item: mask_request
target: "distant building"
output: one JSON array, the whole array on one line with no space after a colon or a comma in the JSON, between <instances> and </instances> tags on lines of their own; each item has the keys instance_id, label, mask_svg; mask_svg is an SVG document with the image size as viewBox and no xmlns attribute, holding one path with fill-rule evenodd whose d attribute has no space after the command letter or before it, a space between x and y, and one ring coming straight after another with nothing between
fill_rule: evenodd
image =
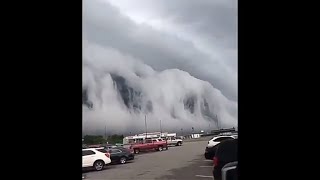
<instances>
[{"instance_id":1,"label":"distant building","mask_svg":"<svg viewBox=\"0 0 320 180\"><path fill-rule=\"evenodd\" d=\"M199 133L194 133L190 134L184 137L187 138L192 139L199 138L203 135Z\"/></svg>"},{"instance_id":2,"label":"distant building","mask_svg":"<svg viewBox=\"0 0 320 180\"><path fill-rule=\"evenodd\" d=\"M215 135L222 134L228 134L237 132L235 128L233 127L234 128L225 129L213 130L212 129L211 134Z\"/></svg>"},{"instance_id":3,"label":"distant building","mask_svg":"<svg viewBox=\"0 0 320 180\"><path fill-rule=\"evenodd\" d=\"M191 138L200 138L201 136L201 134L191 134Z\"/></svg>"},{"instance_id":4,"label":"distant building","mask_svg":"<svg viewBox=\"0 0 320 180\"><path fill-rule=\"evenodd\" d=\"M147 132L149 133L144 133L132 136L128 136L123 138L123 144L142 143L140 142L143 142L147 137L147 139L150 138L159 138L172 137L176 137L176 133L160 132L149 132L151 133Z\"/></svg>"}]
</instances>

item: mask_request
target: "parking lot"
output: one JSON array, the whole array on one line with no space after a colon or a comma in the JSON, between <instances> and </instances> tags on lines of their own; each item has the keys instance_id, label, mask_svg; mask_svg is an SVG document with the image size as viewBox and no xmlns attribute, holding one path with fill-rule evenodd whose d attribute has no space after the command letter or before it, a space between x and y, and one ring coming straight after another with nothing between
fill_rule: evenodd
<instances>
[{"instance_id":1,"label":"parking lot","mask_svg":"<svg viewBox=\"0 0 320 180\"><path fill-rule=\"evenodd\" d=\"M135 156L135 160L126 164L122 165L108 165L104 170L100 171L83 171L84 176L85 174L85 179L90 180L132 179L155 179L159 180L166 179L199 179L204 180L209 179L213 179L212 175L213 163L209 160L205 160L204 155L204 151L207 144L206 140L203 141L185 142L182 146L170 147L169 146L169 150L164 151L160 152L148 152L139 154Z\"/></svg>"}]
</instances>

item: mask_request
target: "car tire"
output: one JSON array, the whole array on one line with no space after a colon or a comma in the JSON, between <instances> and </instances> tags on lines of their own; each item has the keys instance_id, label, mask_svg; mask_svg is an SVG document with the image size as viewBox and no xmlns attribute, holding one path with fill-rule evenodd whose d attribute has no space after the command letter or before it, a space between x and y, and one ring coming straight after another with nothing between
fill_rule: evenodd
<instances>
[{"instance_id":1,"label":"car tire","mask_svg":"<svg viewBox=\"0 0 320 180\"><path fill-rule=\"evenodd\" d=\"M163 147L161 146L159 146L158 149L158 151L163 151Z\"/></svg>"},{"instance_id":2,"label":"car tire","mask_svg":"<svg viewBox=\"0 0 320 180\"><path fill-rule=\"evenodd\" d=\"M137 154L139 154L140 150L138 149L134 149L134 153Z\"/></svg>"},{"instance_id":3,"label":"car tire","mask_svg":"<svg viewBox=\"0 0 320 180\"><path fill-rule=\"evenodd\" d=\"M121 157L119 161L120 161L120 164L125 164L127 162L127 158L125 157Z\"/></svg>"},{"instance_id":4,"label":"car tire","mask_svg":"<svg viewBox=\"0 0 320 180\"><path fill-rule=\"evenodd\" d=\"M181 146L182 145L181 142L177 142L176 146Z\"/></svg>"},{"instance_id":5,"label":"car tire","mask_svg":"<svg viewBox=\"0 0 320 180\"><path fill-rule=\"evenodd\" d=\"M96 171L100 171L103 170L105 164L104 161L100 160L98 160L94 162L93 166Z\"/></svg>"}]
</instances>

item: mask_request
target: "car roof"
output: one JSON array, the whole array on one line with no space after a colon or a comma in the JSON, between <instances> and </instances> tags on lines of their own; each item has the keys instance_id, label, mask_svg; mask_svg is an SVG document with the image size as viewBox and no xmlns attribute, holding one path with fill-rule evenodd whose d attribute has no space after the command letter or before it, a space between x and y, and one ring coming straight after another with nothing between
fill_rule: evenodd
<instances>
[{"instance_id":1,"label":"car roof","mask_svg":"<svg viewBox=\"0 0 320 180\"><path fill-rule=\"evenodd\" d=\"M212 140L214 140L218 138L225 137L232 137L232 138L236 135L219 135L221 136L216 136L211 139Z\"/></svg>"},{"instance_id":2,"label":"car roof","mask_svg":"<svg viewBox=\"0 0 320 180\"><path fill-rule=\"evenodd\" d=\"M91 150L102 149L100 148L86 148L81 150L84 150L82 151L87 150Z\"/></svg>"},{"instance_id":3,"label":"car roof","mask_svg":"<svg viewBox=\"0 0 320 180\"><path fill-rule=\"evenodd\" d=\"M104 147L99 147L97 148L93 148L96 149L104 149Z\"/></svg>"}]
</instances>

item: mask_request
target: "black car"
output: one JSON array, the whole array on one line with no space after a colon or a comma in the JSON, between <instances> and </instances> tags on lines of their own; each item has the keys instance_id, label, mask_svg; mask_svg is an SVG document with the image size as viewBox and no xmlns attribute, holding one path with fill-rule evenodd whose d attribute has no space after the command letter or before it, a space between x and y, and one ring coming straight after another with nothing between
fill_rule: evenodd
<instances>
[{"instance_id":1,"label":"black car","mask_svg":"<svg viewBox=\"0 0 320 180\"><path fill-rule=\"evenodd\" d=\"M238 161L238 140L236 139L232 139L234 140L227 140L220 143L215 153L213 160L214 165L213 174L215 180L221 180L221 170L227 163Z\"/></svg>"},{"instance_id":2,"label":"black car","mask_svg":"<svg viewBox=\"0 0 320 180\"><path fill-rule=\"evenodd\" d=\"M106 152L110 153L111 164L112 163L116 163L125 164L126 162L134 159L134 155L132 151L129 150L131 149L121 148L123 147L118 147L116 148L112 148L107 150L105 149L99 149L97 150L104 153Z\"/></svg>"},{"instance_id":3,"label":"black car","mask_svg":"<svg viewBox=\"0 0 320 180\"><path fill-rule=\"evenodd\" d=\"M217 146L210 147L206 147L204 156L205 156L206 159L208 159L212 160L215 155L216 150L219 144L215 145Z\"/></svg>"}]
</instances>

